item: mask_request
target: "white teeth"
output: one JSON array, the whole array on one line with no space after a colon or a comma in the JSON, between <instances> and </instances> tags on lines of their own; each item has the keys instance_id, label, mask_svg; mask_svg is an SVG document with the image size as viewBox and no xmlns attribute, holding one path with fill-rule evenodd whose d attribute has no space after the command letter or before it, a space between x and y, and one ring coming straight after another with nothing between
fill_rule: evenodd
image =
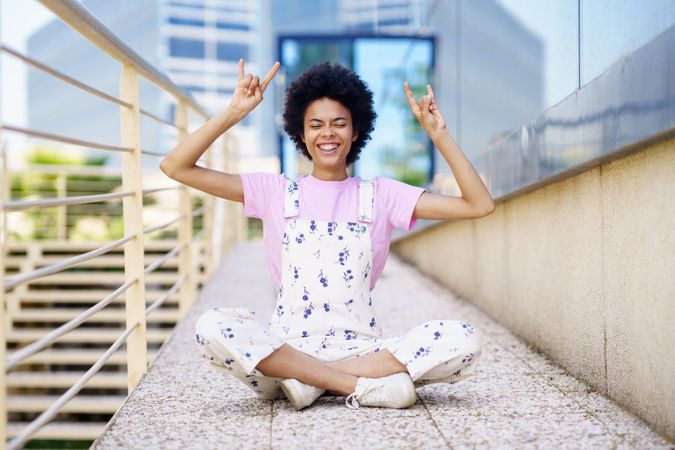
<instances>
[{"instance_id":1,"label":"white teeth","mask_svg":"<svg viewBox=\"0 0 675 450\"><path fill-rule=\"evenodd\" d=\"M330 145L326 145L328 146L323 145L319 145L319 148L323 150L329 151L330 150L336 149L338 146L334 144Z\"/></svg>"}]
</instances>

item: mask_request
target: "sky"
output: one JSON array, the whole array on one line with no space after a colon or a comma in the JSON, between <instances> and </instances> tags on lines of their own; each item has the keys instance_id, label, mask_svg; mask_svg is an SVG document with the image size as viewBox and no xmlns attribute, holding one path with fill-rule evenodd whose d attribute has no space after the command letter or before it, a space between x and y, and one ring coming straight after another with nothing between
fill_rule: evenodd
<instances>
[{"instance_id":1,"label":"sky","mask_svg":"<svg viewBox=\"0 0 675 450\"><path fill-rule=\"evenodd\" d=\"M0 36L3 44L22 53L26 52L27 39L30 34L54 18L54 14L35 0L0 0ZM25 126L27 121L26 106L26 64L10 55L2 54L2 61L0 101L1 101L2 121L9 124L20 126ZM16 133L5 133L4 138L12 142L22 141L23 137Z\"/></svg>"}]
</instances>

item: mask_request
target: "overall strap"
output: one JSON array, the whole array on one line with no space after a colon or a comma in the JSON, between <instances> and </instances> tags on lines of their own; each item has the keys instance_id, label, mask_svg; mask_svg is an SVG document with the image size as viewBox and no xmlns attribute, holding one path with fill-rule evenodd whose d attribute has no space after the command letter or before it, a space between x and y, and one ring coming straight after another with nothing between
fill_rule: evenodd
<instances>
[{"instance_id":1,"label":"overall strap","mask_svg":"<svg viewBox=\"0 0 675 450\"><path fill-rule=\"evenodd\" d=\"M358 220L362 222L372 223L373 214L374 192L374 185L372 180L361 180L359 187L358 208Z\"/></svg>"},{"instance_id":2,"label":"overall strap","mask_svg":"<svg viewBox=\"0 0 675 450\"><path fill-rule=\"evenodd\" d=\"M299 190L298 179L294 180L289 178L285 175L284 213L284 217L287 218L297 216L299 212Z\"/></svg>"}]
</instances>

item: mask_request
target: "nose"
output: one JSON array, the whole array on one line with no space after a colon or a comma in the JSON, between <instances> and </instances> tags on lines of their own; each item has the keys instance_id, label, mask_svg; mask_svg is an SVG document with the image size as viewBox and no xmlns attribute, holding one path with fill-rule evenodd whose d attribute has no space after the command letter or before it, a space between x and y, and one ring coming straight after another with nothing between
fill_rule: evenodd
<instances>
[{"instance_id":1,"label":"nose","mask_svg":"<svg viewBox=\"0 0 675 450\"><path fill-rule=\"evenodd\" d=\"M322 134L324 135L322 136L333 136L336 134L331 126L327 126L329 127L325 128Z\"/></svg>"}]
</instances>

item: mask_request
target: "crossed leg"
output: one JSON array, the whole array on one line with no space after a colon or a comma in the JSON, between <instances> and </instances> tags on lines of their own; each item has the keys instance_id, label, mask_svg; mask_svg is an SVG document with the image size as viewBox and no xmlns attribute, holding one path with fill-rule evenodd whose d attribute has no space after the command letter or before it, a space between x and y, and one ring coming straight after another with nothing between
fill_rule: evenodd
<instances>
[{"instance_id":1,"label":"crossed leg","mask_svg":"<svg viewBox=\"0 0 675 450\"><path fill-rule=\"evenodd\" d=\"M341 395L348 395L355 390L358 377L382 377L408 370L390 352L385 349L381 351L343 361L327 363L319 360L296 349L288 344L284 344L259 362L256 367L265 376L284 378L294 378L304 383Z\"/></svg>"}]
</instances>

